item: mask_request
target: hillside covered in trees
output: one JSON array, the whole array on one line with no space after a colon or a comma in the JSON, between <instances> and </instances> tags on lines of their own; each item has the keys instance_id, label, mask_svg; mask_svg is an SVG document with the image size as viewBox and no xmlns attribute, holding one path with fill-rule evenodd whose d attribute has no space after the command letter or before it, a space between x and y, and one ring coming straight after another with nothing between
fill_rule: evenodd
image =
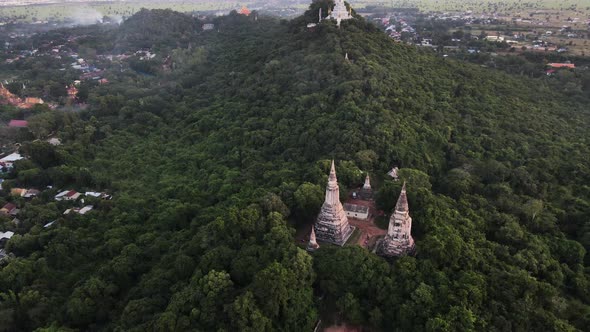
<instances>
[{"instance_id":1,"label":"hillside covered in trees","mask_svg":"<svg viewBox=\"0 0 590 332\"><path fill-rule=\"evenodd\" d=\"M108 85L93 86L88 93L88 109L79 113L53 111L32 115L31 122L57 133L64 144L55 147L40 141L23 142L22 150L31 158L17 162L3 190L18 186L91 188L112 191L113 201L98 202L92 214L64 216L52 196L42 195L23 206L16 234L6 246L14 255L0 270L0 331L312 331L318 319L338 319L376 331L576 331L590 327L590 147L589 143L590 113L582 98L563 95L533 80L434 56L407 45L396 43L357 15L339 28L329 20L309 30L306 23L315 22L320 6L326 13L331 1L314 1L305 15L291 21L235 13L213 20L215 31L202 31L196 19L168 11L142 11L118 27L86 40L118 50L151 47L164 55L117 74ZM312 222L321 204L330 160L335 158L342 192L363 182L363 171L375 175L378 206L389 214L399 193L400 183L387 180L384 173L398 164L407 183L417 255L388 261L358 246L333 247L323 246L312 256L296 245L294 228ZM57 220L53 227L43 227L49 220ZM170 68L161 65L169 55Z\"/></svg>"}]
</instances>

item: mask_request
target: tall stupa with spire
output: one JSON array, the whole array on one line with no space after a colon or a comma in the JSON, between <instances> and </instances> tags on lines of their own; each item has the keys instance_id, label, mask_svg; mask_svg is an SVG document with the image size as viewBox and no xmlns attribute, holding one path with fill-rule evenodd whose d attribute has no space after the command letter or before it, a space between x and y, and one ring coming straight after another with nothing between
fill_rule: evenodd
<instances>
[{"instance_id":1,"label":"tall stupa with spire","mask_svg":"<svg viewBox=\"0 0 590 332\"><path fill-rule=\"evenodd\" d=\"M409 214L409 208L406 191L406 184L404 183L400 195L396 204L395 209L390 218L388 230L387 234L381 243L378 249L378 253L384 256L402 256L412 254L415 249L414 241L411 235L412 219Z\"/></svg>"},{"instance_id":2,"label":"tall stupa with spire","mask_svg":"<svg viewBox=\"0 0 590 332\"><path fill-rule=\"evenodd\" d=\"M336 0L335 5L330 15L330 18L335 19L337 22L337 26L340 27L340 25L341 21L351 19L352 17L351 11L347 10L344 0Z\"/></svg>"},{"instance_id":3,"label":"tall stupa with spire","mask_svg":"<svg viewBox=\"0 0 590 332\"><path fill-rule=\"evenodd\" d=\"M353 232L353 229L350 225L343 207L340 201L339 194L339 188L336 175L334 161L332 161L330 173L325 195L325 201L322 206L314 226L315 234L318 240L335 244L340 246L344 245Z\"/></svg>"}]
</instances>

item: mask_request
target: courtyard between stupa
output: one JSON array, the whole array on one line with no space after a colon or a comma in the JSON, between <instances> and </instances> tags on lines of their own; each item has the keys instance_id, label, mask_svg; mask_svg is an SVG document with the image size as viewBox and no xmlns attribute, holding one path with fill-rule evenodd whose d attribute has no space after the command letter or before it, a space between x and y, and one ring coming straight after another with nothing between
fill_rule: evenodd
<instances>
[{"instance_id":1,"label":"courtyard between stupa","mask_svg":"<svg viewBox=\"0 0 590 332\"><path fill-rule=\"evenodd\" d=\"M377 218L385 218L385 216L377 210L374 200L365 200L358 198L353 198L353 193L357 193L360 191L361 187L350 190L347 194L344 204L353 204L367 207L369 210L369 215L367 219L359 219L348 216L348 223L356 229L345 244L347 246L358 245L372 251L376 243L387 234L387 220L383 221L385 229L378 226ZM301 247L308 243L311 230L313 223L309 223L298 229L295 237L297 242ZM321 245L328 244L320 241Z\"/></svg>"}]
</instances>

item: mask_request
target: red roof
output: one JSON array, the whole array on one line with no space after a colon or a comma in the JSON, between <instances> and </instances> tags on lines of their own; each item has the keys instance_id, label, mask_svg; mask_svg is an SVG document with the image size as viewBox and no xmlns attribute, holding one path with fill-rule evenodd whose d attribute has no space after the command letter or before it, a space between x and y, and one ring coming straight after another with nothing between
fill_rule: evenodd
<instances>
[{"instance_id":1,"label":"red roof","mask_svg":"<svg viewBox=\"0 0 590 332\"><path fill-rule=\"evenodd\" d=\"M239 13L243 15L246 15L247 16L251 14L251 12L247 7L243 6L240 11Z\"/></svg>"},{"instance_id":2,"label":"red roof","mask_svg":"<svg viewBox=\"0 0 590 332\"><path fill-rule=\"evenodd\" d=\"M15 209L16 207L15 205L11 203L8 203L4 205L2 209L5 209L9 212Z\"/></svg>"},{"instance_id":3,"label":"red roof","mask_svg":"<svg viewBox=\"0 0 590 332\"><path fill-rule=\"evenodd\" d=\"M66 195L67 197L71 197L77 194L78 193L74 190L69 191Z\"/></svg>"},{"instance_id":4,"label":"red roof","mask_svg":"<svg viewBox=\"0 0 590 332\"><path fill-rule=\"evenodd\" d=\"M550 63L547 65L553 68L575 68L575 65L572 63Z\"/></svg>"},{"instance_id":5,"label":"red roof","mask_svg":"<svg viewBox=\"0 0 590 332\"><path fill-rule=\"evenodd\" d=\"M24 120L11 120L9 124L9 127L16 127L21 128L26 127L28 126L28 122Z\"/></svg>"}]
</instances>

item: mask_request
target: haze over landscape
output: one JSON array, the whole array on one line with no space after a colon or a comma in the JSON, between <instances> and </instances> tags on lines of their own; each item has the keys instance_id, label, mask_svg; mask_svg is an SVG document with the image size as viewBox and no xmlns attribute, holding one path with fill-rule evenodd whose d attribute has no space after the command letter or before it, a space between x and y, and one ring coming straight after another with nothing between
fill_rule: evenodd
<instances>
[{"instance_id":1,"label":"haze over landscape","mask_svg":"<svg viewBox=\"0 0 590 332\"><path fill-rule=\"evenodd\" d=\"M371 1L367 0L251 1L0 1L0 332L36 331L587 331L590 321L590 6L587 1Z\"/></svg>"}]
</instances>

